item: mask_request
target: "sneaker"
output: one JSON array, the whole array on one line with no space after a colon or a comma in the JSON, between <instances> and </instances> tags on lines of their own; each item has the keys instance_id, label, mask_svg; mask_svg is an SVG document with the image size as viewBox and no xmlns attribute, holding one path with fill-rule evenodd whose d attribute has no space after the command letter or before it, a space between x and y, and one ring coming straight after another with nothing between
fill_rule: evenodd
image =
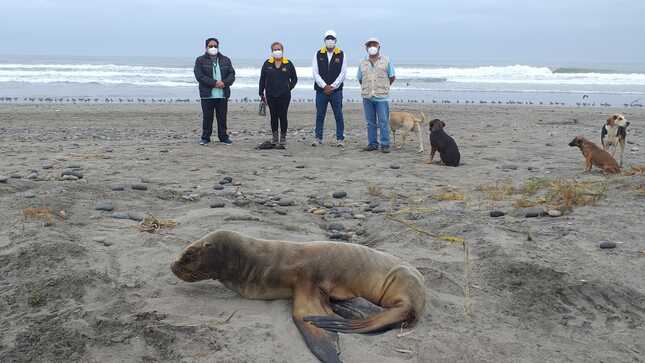
<instances>
[{"instance_id":1,"label":"sneaker","mask_svg":"<svg viewBox=\"0 0 645 363\"><path fill-rule=\"evenodd\" d=\"M340 148L344 148L345 144L344 146L344 140L337 140L337 142L336 146Z\"/></svg>"},{"instance_id":2,"label":"sneaker","mask_svg":"<svg viewBox=\"0 0 645 363\"><path fill-rule=\"evenodd\" d=\"M205 146L209 144L211 142L207 140L200 140L199 143L199 145Z\"/></svg>"},{"instance_id":3,"label":"sneaker","mask_svg":"<svg viewBox=\"0 0 645 363\"><path fill-rule=\"evenodd\" d=\"M384 146L381 148L381 152L384 153L390 153L390 147L388 146Z\"/></svg>"},{"instance_id":4,"label":"sneaker","mask_svg":"<svg viewBox=\"0 0 645 363\"><path fill-rule=\"evenodd\" d=\"M362 151L366 151L368 152L378 150L378 146L376 145L370 145L366 146L366 147L362 149Z\"/></svg>"},{"instance_id":5,"label":"sneaker","mask_svg":"<svg viewBox=\"0 0 645 363\"><path fill-rule=\"evenodd\" d=\"M323 143L321 139L316 138L314 142L312 143L312 147L315 147L319 145L322 145Z\"/></svg>"},{"instance_id":6,"label":"sneaker","mask_svg":"<svg viewBox=\"0 0 645 363\"><path fill-rule=\"evenodd\" d=\"M232 141L231 140L227 138L228 139L226 139L220 142L226 145L232 145Z\"/></svg>"}]
</instances>

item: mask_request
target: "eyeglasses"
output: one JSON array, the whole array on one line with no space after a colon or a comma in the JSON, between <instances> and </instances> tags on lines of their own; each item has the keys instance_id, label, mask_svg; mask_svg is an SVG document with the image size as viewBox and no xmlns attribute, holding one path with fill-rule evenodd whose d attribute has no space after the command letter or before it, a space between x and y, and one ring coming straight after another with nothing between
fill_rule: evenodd
<instances>
[{"instance_id":1,"label":"eyeglasses","mask_svg":"<svg viewBox=\"0 0 645 363\"><path fill-rule=\"evenodd\" d=\"M211 48L216 48L219 46L217 45L209 45L206 47Z\"/></svg>"}]
</instances>

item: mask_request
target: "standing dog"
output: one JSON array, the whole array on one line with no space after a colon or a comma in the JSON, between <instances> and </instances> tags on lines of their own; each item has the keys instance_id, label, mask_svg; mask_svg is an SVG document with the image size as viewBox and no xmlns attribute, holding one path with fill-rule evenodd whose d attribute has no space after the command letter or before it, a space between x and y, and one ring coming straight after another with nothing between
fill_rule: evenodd
<instances>
[{"instance_id":1,"label":"standing dog","mask_svg":"<svg viewBox=\"0 0 645 363\"><path fill-rule=\"evenodd\" d=\"M614 158L618 146L620 149L620 167L623 167L623 155L626 138L626 130L630 123L626 121L625 117L621 114L616 114L607 119L606 123L603 127L601 133L601 142L605 151L609 151Z\"/></svg>"},{"instance_id":2,"label":"standing dog","mask_svg":"<svg viewBox=\"0 0 645 363\"><path fill-rule=\"evenodd\" d=\"M455 167L459 166L460 158L460 154L456 142L451 136L447 135L443 129L445 127L445 123L438 119L434 119L429 123L430 135L431 151L430 160L426 163L431 164L433 160L436 151L439 151L441 161L446 165Z\"/></svg>"},{"instance_id":3,"label":"standing dog","mask_svg":"<svg viewBox=\"0 0 645 363\"><path fill-rule=\"evenodd\" d=\"M614 158L606 151L600 148L592 142L580 136L576 136L568 145L572 147L579 147L585 159L585 171L591 171L592 165L602 169L606 173L620 173L620 168Z\"/></svg>"},{"instance_id":4,"label":"standing dog","mask_svg":"<svg viewBox=\"0 0 645 363\"><path fill-rule=\"evenodd\" d=\"M397 147L400 150L404 145L409 132L418 131L419 147L418 152L420 153L424 151L422 131L421 130L421 126L426 120L424 113L420 113L421 117L420 119L408 112L390 112L390 126L393 137L393 143L396 147L396 131L401 129L402 139L401 145Z\"/></svg>"}]
</instances>

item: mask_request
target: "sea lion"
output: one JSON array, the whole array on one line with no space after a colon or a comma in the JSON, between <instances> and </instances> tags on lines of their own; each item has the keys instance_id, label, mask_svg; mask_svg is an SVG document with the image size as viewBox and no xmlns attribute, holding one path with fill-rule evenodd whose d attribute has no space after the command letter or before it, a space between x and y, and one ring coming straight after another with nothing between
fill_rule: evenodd
<instances>
[{"instance_id":1,"label":"sea lion","mask_svg":"<svg viewBox=\"0 0 645 363\"><path fill-rule=\"evenodd\" d=\"M413 324L422 316L425 306L424 278L417 269L396 257L364 246L335 242L311 242L301 243L258 239L231 231L210 232L200 239L191 243L171 266L172 272L183 281L192 282L209 279L218 280L228 288L249 299L293 299L293 319L311 352L322 362L340 362L337 346L337 332L350 333L373 333L380 332L406 324Z\"/></svg>"}]
</instances>

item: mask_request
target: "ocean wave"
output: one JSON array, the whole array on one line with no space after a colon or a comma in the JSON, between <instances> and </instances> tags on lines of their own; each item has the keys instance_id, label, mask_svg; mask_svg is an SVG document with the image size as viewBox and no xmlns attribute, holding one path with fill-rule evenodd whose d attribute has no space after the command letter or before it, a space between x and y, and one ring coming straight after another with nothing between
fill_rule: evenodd
<instances>
[{"instance_id":1,"label":"ocean wave","mask_svg":"<svg viewBox=\"0 0 645 363\"><path fill-rule=\"evenodd\" d=\"M549 68L523 65L467 67L443 67L399 66L395 65L397 79L410 86L423 88L423 84L448 82L467 84L517 84L585 86L599 85L616 86L645 86L645 73L620 73L607 71L572 68L557 68L553 70ZM169 67L134 65L96 64L0 64L0 82L14 82L43 83L64 82L117 84L126 83L137 85L153 85L171 87L184 87L195 83L192 67ZM243 83L257 83L260 73L259 67L237 67L236 78ZM312 71L311 67L295 67L302 83L313 83ZM356 82L357 66L348 67L347 79L349 83Z\"/></svg>"}]
</instances>

